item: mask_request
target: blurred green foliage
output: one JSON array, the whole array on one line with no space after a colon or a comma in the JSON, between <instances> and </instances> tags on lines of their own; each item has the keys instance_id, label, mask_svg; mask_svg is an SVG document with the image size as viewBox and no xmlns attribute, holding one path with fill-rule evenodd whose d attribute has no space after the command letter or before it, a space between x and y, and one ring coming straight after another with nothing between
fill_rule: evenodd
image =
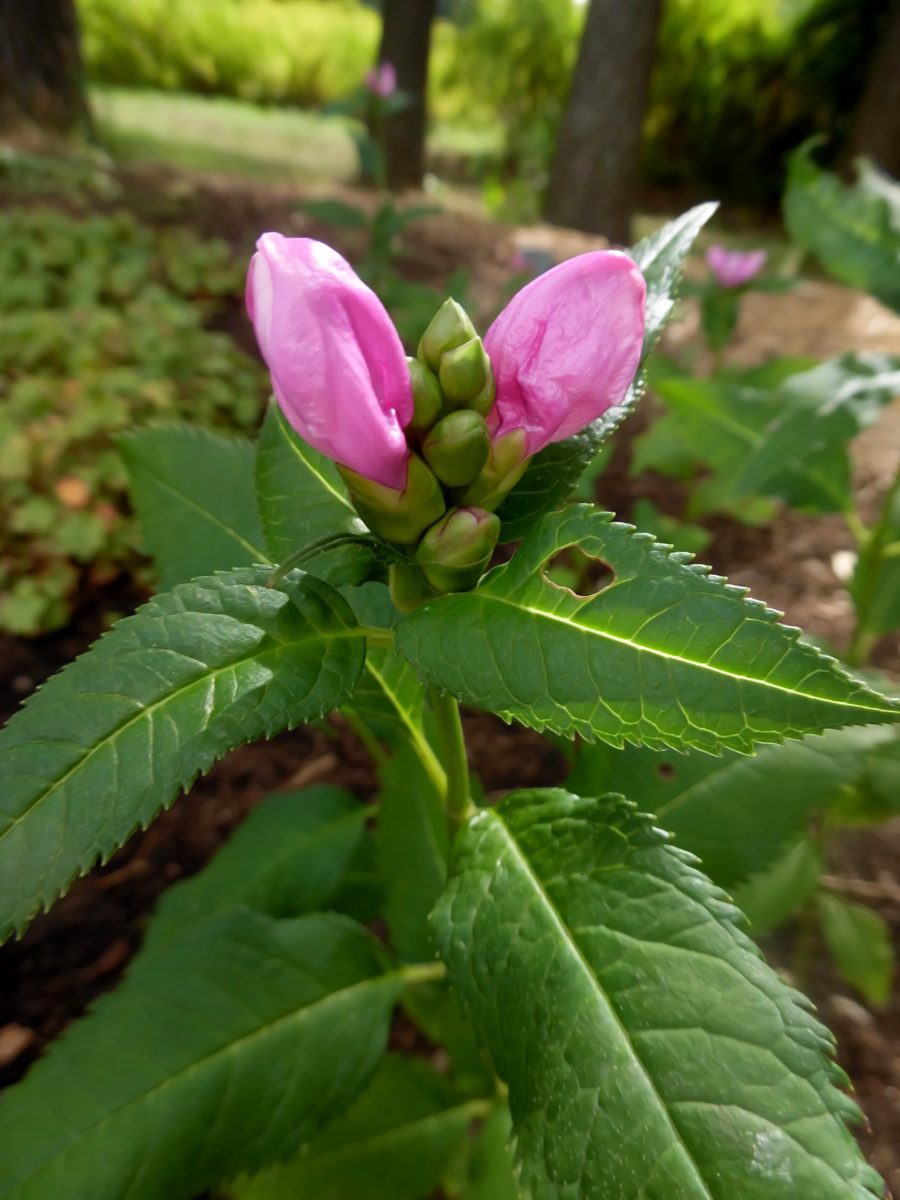
<instances>
[{"instance_id":1,"label":"blurred green foliage","mask_svg":"<svg viewBox=\"0 0 900 1200\"><path fill-rule=\"evenodd\" d=\"M77 218L52 209L7 209L0 216L0 630L32 635L66 623L71 600L86 570L93 585L114 581L123 568L139 569L137 526L125 508L126 472L113 440L116 433L155 420L187 419L198 425L243 429L255 426L266 391L262 369L236 349L228 335L206 331L203 324L218 301L243 291L243 264L234 262L225 243L201 241L187 231L153 232L126 214Z\"/></svg>"},{"instance_id":2,"label":"blurred green foliage","mask_svg":"<svg viewBox=\"0 0 900 1200\"><path fill-rule=\"evenodd\" d=\"M154 0L78 0L89 77L97 83L225 95L265 103L288 103L310 106L334 100L356 85L375 56L380 26L378 14L350 0Z\"/></svg>"}]
</instances>

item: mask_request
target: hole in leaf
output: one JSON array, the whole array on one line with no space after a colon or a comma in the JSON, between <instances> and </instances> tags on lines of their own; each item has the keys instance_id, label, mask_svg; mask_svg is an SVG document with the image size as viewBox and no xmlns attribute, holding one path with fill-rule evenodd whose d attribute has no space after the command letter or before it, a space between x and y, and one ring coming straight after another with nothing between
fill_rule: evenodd
<instances>
[{"instance_id":1,"label":"hole in leaf","mask_svg":"<svg viewBox=\"0 0 900 1200\"><path fill-rule=\"evenodd\" d=\"M606 561L586 555L579 547L572 545L563 548L542 567L541 575L549 585L557 590L566 591L583 600L591 600L615 582L615 571Z\"/></svg>"},{"instance_id":2,"label":"hole in leaf","mask_svg":"<svg viewBox=\"0 0 900 1200\"><path fill-rule=\"evenodd\" d=\"M676 774L676 768L672 763L666 762L662 762L657 765L656 770L660 778L667 781L674 779Z\"/></svg>"}]
</instances>

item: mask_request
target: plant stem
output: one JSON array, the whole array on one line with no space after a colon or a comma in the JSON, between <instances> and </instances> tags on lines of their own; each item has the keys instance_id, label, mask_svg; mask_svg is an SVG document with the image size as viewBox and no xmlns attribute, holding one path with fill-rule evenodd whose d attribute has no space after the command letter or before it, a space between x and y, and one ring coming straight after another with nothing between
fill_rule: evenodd
<instances>
[{"instance_id":1,"label":"plant stem","mask_svg":"<svg viewBox=\"0 0 900 1200\"><path fill-rule=\"evenodd\" d=\"M465 744L458 703L450 693L442 694L432 686L429 690L432 707L437 721L440 746L447 775L445 806L448 816L451 841L473 809L469 788L469 778Z\"/></svg>"},{"instance_id":2,"label":"plant stem","mask_svg":"<svg viewBox=\"0 0 900 1200\"><path fill-rule=\"evenodd\" d=\"M435 982L444 979L447 973L445 965L441 962L404 966L398 973L402 975L405 983L409 986L421 983Z\"/></svg>"}]
</instances>

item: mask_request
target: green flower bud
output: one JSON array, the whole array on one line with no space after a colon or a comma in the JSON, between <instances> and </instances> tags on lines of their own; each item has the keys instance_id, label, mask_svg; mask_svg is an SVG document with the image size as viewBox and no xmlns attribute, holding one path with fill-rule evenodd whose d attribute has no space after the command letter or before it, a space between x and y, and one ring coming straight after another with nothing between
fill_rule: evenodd
<instances>
[{"instance_id":1,"label":"green flower bud","mask_svg":"<svg viewBox=\"0 0 900 1200\"><path fill-rule=\"evenodd\" d=\"M401 613L410 613L428 601L435 598L437 594L424 577L421 571L414 563L404 564L392 564L389 569L389 585L392 602Z\"/></svg>"},{"instance_id":2,"label":"green flower bud","mask_svg":"<svg viewBox=\"0 0 900 1200\"><path fill-rule=\"evenodd\" d=\"M488 461L476 479L468 486L454 493L453 500L459 505L476 505L491 512L495 509L524 474L530 460L526 455L527 443L525 430L516 429L492 441Z\"/></svg>"},{"instance_id":3,"label":"green flower bud","mask_svg":"<svg viewBox=\"0 0 900 1200\"><path fill-rule=\"evenodd\" d=\"M475 587L488 565L499 536L500 522L496 516L479 508L466 507L451 509L442 520L428 530L417 549L415 559L427 581L435 591L442 593L465 591Z\"/></svg>"},{"instance_id":4,"label":"green flower bud","mask_svg":"<svg viewBox=\"0 0 900 1200\"><path fill-rule=\"evenodd\" d=\"M495 388L491 363L480 337L476 336L458 347L445 351L440 360L439 371L440 386L449 408L467 407L486 417L494 404Z\"/></svg>"},{"instance_id":5,"label":"green flower bud","mask_svg":"<svg viewBox=\"0 0 900 1200\"><path fill-rule=\"evenodd\" d=\"M437 376L417 358L407 357L411 380L414 403L414 413L409 428L421 433L431 428L439 418L444 403L444 399Z\"/></svg>"},{"instance_id":6,"label":"green flower bud","mask_svg":"<svg viewBox=\"0 0 900 1200\"><path fill-rule=\"evenodd\" d=\"M354 507L372 531L387 541L401 545L412 545L418 542L425 530L441 517L446 507L440 484L421 458L411 453L409 461L407 485L403 491L392 489L365 478L340 464L336 464L339 472L350 491Z\"/></svg>"},{"instance_id":7,"label":"green flower bud","mask_svg":"<svg viewBox=\"0 0 900 1200\"><path fill-rule=\"evenodd\" d=\"M490 437L484 418L477 413L468 409L460 409L445 416L433 426L422 444L422 454L436 476L444 484L450 487L461 487L473 482L487 463L490 452Z\"/></svg>"},{"instance_id":8,"label":"green flower bud","mask_svg":"<svg viewBox=\"0 0 900 1200\"><path fill-rule=\"evenodd\" d=\"M457 348L477 335L469 317L458 303L451 298L444 302L428 326L419 343L417 357L434 372L438 371L442 355L448 351Z\"/></svg>"}]
</instances>

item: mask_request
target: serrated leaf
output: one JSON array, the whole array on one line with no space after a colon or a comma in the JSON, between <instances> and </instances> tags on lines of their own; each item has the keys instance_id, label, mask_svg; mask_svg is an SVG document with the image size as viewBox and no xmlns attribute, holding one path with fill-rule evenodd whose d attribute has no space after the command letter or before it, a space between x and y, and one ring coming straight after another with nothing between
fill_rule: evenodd
<instances>
[{"instance_id":1,"label":"serrated leaf","mask_svg":"<svg viewBox=\"0 0 900 1200\"><path fill-rule=\"evenodd\" d=\"M823 812L840 801L845 793L862 781L874 751L897 745L896 732L889 727L863 726L760 748L752 757L726 750L718 758L698 751L682 755L629 745L618 750L602 744L582 745L565 786L579 795L588 796L614 792L641 797L641 806L654 815L661 826L673 833L677 844L700 857L705 872L721 887L728 888L771 865L788 841L804 831L813 812Z\"/></svg>"},{"instance_id":2,"label":"serrated leaf","mask_svg":"<svg viewBox=\"0 0 900 1200\"><path fill-rule=\"evenodd\" d=\"M438 687L467 702L538 728L622 745L625 740L654 747L751 750L754 743L776 741L843 725L887 723L900 720L900 706L846 676L828 656L797 640L797 630L777 624L777 614L700 567L596 510L579 505L544 518L508 564L490 571L476 591L433 600L402 619L396 627L396 647ZM593 597L584 598L548 582L542 573L547 561L569 544L609 565L615 580Z\"/></svg>"},{"instance_id":3,"label":"serrated leaf","mask_svg":"<svg viewBox=\"0 0 900 1200\"><path fill-rule=\"evenodd\" d=\"M671 375L654 383L655 389L678 420L675 427L687 443L725 482L725 493L721 498L721 504L740 499L742 474L752 460L765 462L764 449L771 431L778 429L785 418L785 405L779 391L757 386L739 377L723 375L702 379ZM828 437L821 446L808 447L806 457L798 455L796 442L791 438L784 449L786 461L779 471L765 477L765 494L778 497L795 506L824 512L847 511L852 507L849 459L843 441Z\"/></svg>"},{"instance_id":4,"label":"serrated leaf","mask_svg":"<svg viewBox=\"0 0 900 1200\"><path fill-rule=\"evenodd\" d=\"M384 914L390 931L392 944L407 962L433 962L434 952L426 920L445 884L448 847L448 825L441 795L412 747L400 742L379 769L381 785L377 837L379 863L385 890Z\"/></svg>"},{"instance_id":5,"label":"serrated leaf","mask_svg":"<svg viewBox=\"0 0 900 1200\"><path fill-rule=\"evenodd\" d=\"M826 944L842 976L862 993L869 1002L880 1007L885 1005L890 997L895 965L894 955L890 932L884 920L872 909L849 902L831 893L821 892L818 898L819 912Z\"/></svg>"},{"instance_id":6,"label":"serrated leaf","mask_svg":"<svg viewBox=\"0 0 900 1200\"><path fill-rule=\"evenodd\" d=\"M269 409L261 432L257 460L257 489L259 510L270 556L275 563L283 563L293 554L324 538L342 534L362 536L368 532L352 505L345 487L333 462L312 448L290 427L274 400ZM372 551L364 545L350 545L328 550L304 565L305 569L339 586L358 580L345 578L350 557L351 576L355 564L360 580L367 577L366 564L371 568Z\"/></svg>"},{"instance_id":7,"label":"serrated leaf","mask_svg":"<svg viewBox=\"0 0 900 1200\"><path fill-rule=\"evenodd\" d=\"M19 929L98 859L111 853L228 749L320 716L348 699L362 670L366 645L349 607L339 594L313 576L294 575L275 588L266 588L267 568L244 568L178 586L121 621L86 653L34 694L0 734L0 771L6 782L0 805L0 939Z\"/></svg>"},{"instance_id":8,"label":"serrated leaf","mask_svg":"<svg viewBox=\"0 0 900 1200\"><path fill-rule=\"evenodd\" d=\"M0 1097L0 1194L9 1200L188 1200L218 1181L283 1158L331 1118L342 1112L366 1086L386 1045L392 1009L403 986L403 974L388 971L377 940L344 917L317 914L285 922L246 912L215 918L138 963L117 991L98 1000L88 1017L70 1027L19 1084Z\"/></svg>"},{"instance_id":9,"label":"serrated leaf","mask_svg":"<svg viewBox=\"0 0 900 1200\"><path fill-rule=\"evenodd\" d=\"M790 846L777 860L764 870L753 875L745 882L733 889L733 899L748 919L750 932L757 937L780 925L802 909L816 892L825 866L821 846L810 837L803 836Z\"/></svg>"},{"instance_id":10,"label":"serrated leaf","mask_svg":"<svg viewBox=\"0 0 900 1200\"><path fill-rule=\"evenodd\" d=\"M456 840L450 883L433 916L439 948L509 1091L521 1192L537 1200L582 1196L605 1200L637 1195L652 1200L781 1200L871 1200L883 1191L843 1122L858 1116L854 1105L831 1084L844 1076L829 1060L830 1038L801 997L768 968L737 924L741 916L662 834L620 797L587 800L554 791L517 793L473 817Z\"/></svg>"},{"instance_id":11,"label":"serrated leaf","mask_svg":"<svg viewBox=\"0 0 900 1200\"><path fill-rule=\"evenodd\" d=\"M766 429L764 438L753 450L744 463L735 486L739 495L766 490L774 483L778 495L785 491L781 478L788 471L802 477L809 461L820 475L831 457L843 474L847 443L875 421L882 410L900 390L900 359L886 354L845 354L785 380L776 391L782 414ZM794 503L800 505L804 498L802 492L798 497L794 483ZM811 495L814 500L820 489L818 481Z\"/></svg>"},{"instance_id":12,"label":"serrated leaf","mask_svg":"<svg viewBox=\"0 0 900 1200\"><path fill-rule=\"evenodd\" d=\"M420 1200L435 1191L443 1171L462 1142L472 1121L484 1113L484 1102L466 1099L424 1061L387 1055L369 1087L348 1112L305 1147L293 1161L232 1185L228 1190L232 1200Z\"/></svg>"},{"instance_id":13,"label":"serrated leaf","mask_svg":"<svg viewBox=\"0 0 900 1200\"><path fill-rule=\"evenodd\" d=\"M547 447L535 456L520 482L498 509L497 514L502 522L501 541L507 542L519 539L529 531L540 516L558 507L570 494L583 472L612 432L633 408L643 391L641 368L622 405L611 409L573 437ZM641 363L642 368L672 311L685 260L697 235L716 209L715 202L693 208L629 251L644 275L647 286L645 337Z\"/></svg>"},{"instance_id":14,"label":"serrated leaf","mask_svg":"<svg viewBox=\"0 0 900 1200\"><path fill-rule=\"evenodd\" d=\"M291 917L328 907L362 839L369 811L347 790L331 786L318 786L287 794L273 794L258 805L200 873L166 890L150 924L142 948L142 954L167 944L199 921L244 906L274 917Z\"/></svg>"},{"instance_id":15,"label":"serrated leaf","mask_svg":"<svg viewBox=\"0 0 900 1200\"><path fill-rule=\"evenodd\" d=\"M810 141L795 152L789 160L788 183L783 202L785 220L793 241L813 254L831 274L842 282L869 292L884 304L900 313L900 186L863 161L859 165L859 177L854 187L847 187L835 176L817 168L811 157L816 141Z\"/></svg>"},{"instance_id":16,"label":"serrated leaf","mask_svg":"<svg viewBox=\"0 0 900 1200\"><path fill-rule=\"evenodd\" d=\"M256 447L250 442L226 438L189 426L171 426L133 431L116 439L128 469L131 498L157 570L159 590L166 591L193 578L219 570L270 562L257 509L255 489Z\"/></svg>"}]
</instances>

